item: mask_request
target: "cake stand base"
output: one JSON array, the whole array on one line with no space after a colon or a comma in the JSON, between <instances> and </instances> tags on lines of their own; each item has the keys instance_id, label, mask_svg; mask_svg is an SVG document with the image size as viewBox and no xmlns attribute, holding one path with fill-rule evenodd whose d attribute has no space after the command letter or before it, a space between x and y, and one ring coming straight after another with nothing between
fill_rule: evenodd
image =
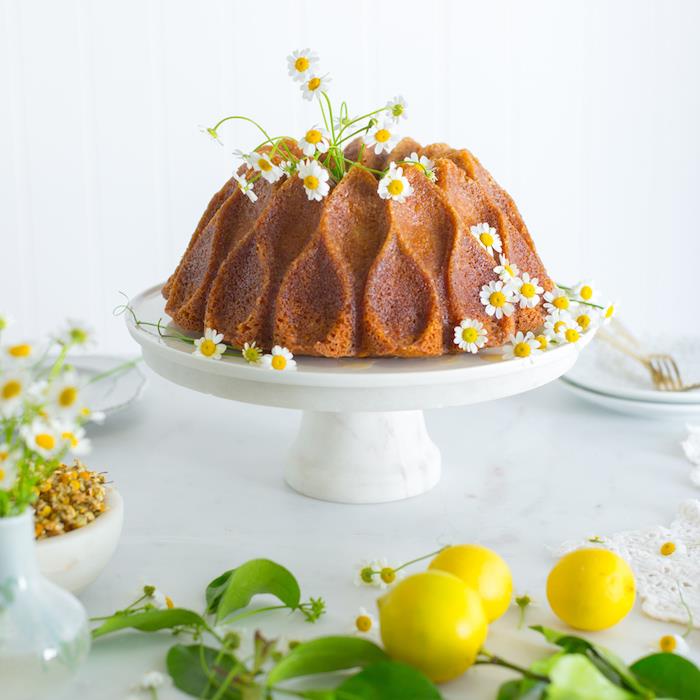
<instances>
[{"instance_id":1,"label":"cake stand base","mask_svg":"<svg viewBox=\"0 0 700 700\"><path fill-rule=\"evenodd\" d=\"M424 493L436 485L440 478L441 460L440 452L428 435L422 410L387 412L330 412L304 411L299 433L290 451L286 467L285 479L290 486L302 494L322 500L355 504L384 502L403 499Z\"/></svg>"}]
</instances>

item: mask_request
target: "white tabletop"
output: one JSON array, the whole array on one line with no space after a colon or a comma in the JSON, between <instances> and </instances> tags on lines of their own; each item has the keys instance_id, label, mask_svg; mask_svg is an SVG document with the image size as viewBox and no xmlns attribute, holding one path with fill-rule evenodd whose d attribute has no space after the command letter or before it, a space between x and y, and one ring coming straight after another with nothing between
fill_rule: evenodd
<instances>
[{"instance_id":1,"label":"white tabletop","mask_svg":"<svg viewBox=\"0 0 700 700\"><path fill-rule=\"evenodd\" d=\"M350 631L358 606L373 608L377 590L353 585L354 564L361 559L385 556L396 565L449 543L478 542L496 549L511 565L517 592L526 592L541 604L529 612L528 622L562 627L548 609L543 586L553 560L551 552L562 540L670 522L682 500L698 496L679 445L685 431L683 423L629 418L592 407L569 395L558 382L521 395L484 404L427 412L428 429L443 453L443 477L436 489L418 498L381 505L347 506L308 499L293 492L282 480L282 459L298 428L299 412L241 404L200 394L169 383L145 369L151 382L140 403L93 431L94 449L88 465L108 471L125 500L125 527L117 553L103 575L80 596L91 615L105 615L130 602L144 583L156 584L182 606L203 609L203 589L213 577L253 557L268 557L285 565L299 578L304 596L324 596L329 612L315 626L279 613L262 614L248 623L271 633L298 639ZM97 641L79 681L79 689L86 693L99 687L101 700L123 700L146 670L164 670L164 654L175 641L166 633L151 635L133 632ZM637 607L621 625L592 637L631 660L647 653L658 636L678 628L645 618ZM528 662L548 651L536 633L516 629L517 613L513 610L491 627L486 647L510 659ZM509 675L498 669L480 667L442 688L446 698L494 699L497 686ZM160 693L162 699L188 697L171 688Z\"/></svg>"}]
</instances>

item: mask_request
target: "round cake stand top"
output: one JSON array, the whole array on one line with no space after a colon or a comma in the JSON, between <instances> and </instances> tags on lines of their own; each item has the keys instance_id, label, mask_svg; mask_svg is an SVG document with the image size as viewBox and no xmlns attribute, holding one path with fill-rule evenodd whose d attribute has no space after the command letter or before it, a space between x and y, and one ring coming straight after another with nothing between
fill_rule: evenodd
<instances>
[{"instance_id":1,"label":"round cake stand top","mask_svg":"<svg viewBox=\"0 0 700 700\"><path fill-rule=\"evenodd\" d=\"M276 371L251 365L238 358L224 357L219 362L193 355L191 345L178 340L160 337L155 329L136 325L131 315L127 314L127 326L133 338L141 345L145 361L157 373L172 381L198 391L234 400L256 404L316 411L351 412L381 412L444 407L482 402L521 393L548 383L568 371L574 364L581 348L591 341L592 333L586 333L578 343L559 346L531 358L503 360L501 350L487 350L475 355L463 353L432 358L362 358L336 359L297 357L297 371ZM166 326L171 321L164 311L164 301L159 284L139 294L130 303L138 320Z\"/></svg>"}]
</instances>

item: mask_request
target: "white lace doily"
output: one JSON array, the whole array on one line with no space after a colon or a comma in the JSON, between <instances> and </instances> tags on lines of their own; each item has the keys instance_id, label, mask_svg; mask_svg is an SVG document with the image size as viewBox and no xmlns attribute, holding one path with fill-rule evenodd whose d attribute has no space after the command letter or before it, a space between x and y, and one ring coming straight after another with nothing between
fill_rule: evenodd
<instances>
[{"instance_id":1,"label":"white lace doily","mask_svg":"<svg viewBox=\"0 0 700 700\"><path fill-rule=\"evenodd\" d=\"M643 612L656 619L688 624L688 612L684 606L683 600L691 611L695 627L700 628L700 500L690 499L681 505L677 517L668 528L660 526L652 529L622 532L611 536L595 536L579 542L566 542L561 545L559 555L584 547L598 546L614 551L629 563L635 574L638 594L641 600ZM660 548L666 542L673 542L677 550L669 556L661 555Z\"/></svg>"},{"instance_id":2,"label":"white lace doily","mask_svg":"<svg viewBox=\"0 0 700 700\"><path fill-rule=\"evenodd\" d=\"M682 442L682 447L687 458L694 466L691 471L690 478L695 485L700 486L700 425L687 425L689 433L687 439Z\"/></svg>"}]
</instances>

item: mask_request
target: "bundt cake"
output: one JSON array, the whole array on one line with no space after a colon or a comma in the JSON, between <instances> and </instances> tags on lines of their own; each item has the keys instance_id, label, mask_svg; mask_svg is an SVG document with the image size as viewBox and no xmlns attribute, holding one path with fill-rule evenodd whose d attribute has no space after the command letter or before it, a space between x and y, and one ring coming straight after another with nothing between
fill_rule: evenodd
<instances>
[{"instance_id":1,"label":"bundt cake","mask_svg":"<svg viewBox=\"0 0 700 700\"><path fill-rule=\"evenodd\" d=\"M499 290L504 270L519 269L545 290L554 288L513 200L469 151L452 149L444 143L423 147L406 137L388 153L377 154L354 141L344 149L350 161L357 159L367 168L351 167L320 202L307 197L302 179L292 176L270 183L263 176L251 184L247 196L239 182L245 182L245 167L215 194L203 215L177 268L163 288L167 312L179 327L197 333L213 327L235 348L252 341L265 348L282 344L295 354L331 357L399 356L404 357L434 356L458 351L453 330L465 318L479 321L487 331L487 346L502 346L516 331L537 331L545 322L542 306L515 303L509 315L493 312L482 298L482 288ZM369 169L380 170L392 162L403 163L403 175L413 193L403 201L377 196L377 178ZM429 178L419 165L404 164L411 153L427 157L434 168ZM297 144L287 141L287 148L304 158ZM480 230L498 234L490 237L478 236Z\"/></svg>"}]
</instances>

